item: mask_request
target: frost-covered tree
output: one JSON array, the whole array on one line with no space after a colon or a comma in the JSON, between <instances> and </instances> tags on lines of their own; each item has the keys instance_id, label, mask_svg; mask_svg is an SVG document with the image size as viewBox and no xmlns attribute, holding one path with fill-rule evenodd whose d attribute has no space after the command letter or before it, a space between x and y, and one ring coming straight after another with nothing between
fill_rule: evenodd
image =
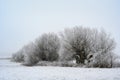
<instances>
[{"instance_id":1,"label":"frost-covered tree","mask_svg":"<svg viewBox=\"0 0 120 80\"><path fill-rule=\"evenodd\" d=\"M44 34L37 39L36 40L36 45L38 46L40 53L39 51L40 58L41 60L48 61L53 61L58 60L59 56L58 53L60 46L60 42L58 36L54 33L47 33L49 34Z\"/></svg>"},{"instance_id":2,"label":"frost-covered tree","mask_svg":"<svg viewBox=\"0 0 120 80\"><path fill-rule=\"evenodd\" d=\"M63 43L63 47L67 50L72 52L70 53L74 53L75 54L71 55L72 59L74 56L76 58L76 62L79 63L80 63L84 64L85 60L87 57L87 56L89 53L91 49L90 48L90 43L92 43L90 37L91 39L90 35L92 34L91 29L87 28L79 27L73 27L75 28L68 29L68 28L64 30L63 34L62 35L62 39L64 42ZM66 52L65 54L67 54Z\"/></svg>"},{"instance_id":3,"label":"frost-covered tree","mask_svg":"<svg viewBox=\"0 0 120 80\"><path fill-rule=\"evenodd\" d=\"M68 29L68 28L64 30L64 31L61 36L62 36L63 44L64 49L70 51L71 51L71 52L73 55L70 54L71 56L71 58L76 58L76 63L86 64L85 63L85 61L88 60L88 55L91 54L92 54L91 58L95 55L96 55L101 59L99 60L104 60L101 58L105 57L108 57L111 53L115 47L115 43L113 39L114 38L112 38L102 30L100 31L96 30L98 29L94 29L79 27L73 27L75 28ZM65 54L69 54L69 53L62 52ZM104 58L106 59L108 58ZM106 55L103 55L104 54ZM100 57L101 56L103 57ZM103 61L102 62L103 64Z\"/></svg>"},{"instance_id":4,"label":"frost-covered tree","mask_svg":"<svg viewBox=\"0 0 120 80\"><path fill-rule=\"evenodd\" d=\"M23 47L24 50L23 51L24 57L24 61L23 65L30 66L34 65L39 62L40 58L39 60L39 52L40 52L38 47L32 42L31 43Z\"/></svg>"},{"instance_id":5,"label":"frost-covered tree","mask_svg":"<svg viewBox=\"0 0 120 80\"><path fill-rule=\"evenodd\" d=\"M12 60L18 62L22 62L23 65L30 66L34 65L40 61L40 60L47 61L53 61L58 60L59 56L58 52L60 47L60 44L59 39L57 35L53 33L47 33L49 34L44 34L38 38L35 42L32 42L25 46L20 50L12 56Z\"/></svg>"},{"instance_id":6,"label":"frost-covered tree","mask_svg":"<svg viewBox=\"0 0 120 80\"><path fill-rule=\"evenodd\" d=\"M96 37L94 41L95 41L95 43L93 47L94 49L93 48L94 54L94 59L93 57L94 61L93 59L94 62L92 63L94 67L112 67L115 59L115 55L114 55L113 51L115 47L115 43L114 39L109 36L111 35L106 34L105 31L104 32L103 30L99 32Z\"/></svg>"},{"instance_id":7,"label":"frost-covered tree","mask_svg":"<svg viewBox=\"0 0 120 80\"><path fill-rule=\"evenodd\" d=\"M29 66L31 66L35 64L39 61L39 50L37 46L32 42L30 43L29 44L25 46L17 52L12 55L12 61L18 62L22 62L22 64Z\"/></svg>"}]
</instances>

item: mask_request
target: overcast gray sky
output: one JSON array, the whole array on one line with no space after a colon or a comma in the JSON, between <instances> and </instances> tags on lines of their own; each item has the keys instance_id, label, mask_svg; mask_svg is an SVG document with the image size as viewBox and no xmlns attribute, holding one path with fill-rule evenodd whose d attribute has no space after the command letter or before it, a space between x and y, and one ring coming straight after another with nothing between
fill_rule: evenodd
<instances>
[{"instance_id":1,"label":"overcast gray sky","mask_svg":"<svg viewBox=\"0 0 120 80\"><path fill-rule=\"evenodd\" d=\"M120 0L0 0L0 54L10 54L17 51L18 50L24 45L32 41L36 38L43 33L48 32L57 32L61 31L65 28L68 27L81 26L93 27L100 28L102 27L103 28L114 37L117 43L116 49L115 52L120 55L120 30Z\"/></svg>"}]
</instances>

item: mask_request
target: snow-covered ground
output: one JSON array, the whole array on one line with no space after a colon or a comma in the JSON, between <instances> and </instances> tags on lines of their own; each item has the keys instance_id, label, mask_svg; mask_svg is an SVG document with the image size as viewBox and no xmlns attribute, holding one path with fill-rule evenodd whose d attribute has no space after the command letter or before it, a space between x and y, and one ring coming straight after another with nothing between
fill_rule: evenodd
<instances>
[{"instance_id":1,"label":"snow-covered ground","mask_svg":"<svg viewBox=\"0 0 120 80\"><path fill-rule=\"evenodd\" d=\"M23 66L18 63L14 63L9 61L10 60L0 60L0 80L120 80L120 68L107 69L91 68L79 68L63 67L52 67L48 66L50 67L39 66L27 67Z\"/></svg>"}]
</instances>

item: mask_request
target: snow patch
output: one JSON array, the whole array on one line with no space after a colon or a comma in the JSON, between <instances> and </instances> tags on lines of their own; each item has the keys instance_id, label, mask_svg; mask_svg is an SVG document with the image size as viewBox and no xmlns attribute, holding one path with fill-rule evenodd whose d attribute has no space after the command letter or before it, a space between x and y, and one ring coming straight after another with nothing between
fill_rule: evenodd
<instances>
[{"instance_id":1,"label":"snow patch","mask_svg":"<svg viewBox=\"0 0 120 80\"><path fill-rule=\"evenodd\" d=\"M120 68L111 68L113 69L107 68L109 69L103 68L104 69L96 68L81 68L65 67L54 67L40 66L36 66L30 67L22 66L18 63L14 63L9 61L10 60L0 60L0 80L120 80Z\"/></svg>"}]
</instances>

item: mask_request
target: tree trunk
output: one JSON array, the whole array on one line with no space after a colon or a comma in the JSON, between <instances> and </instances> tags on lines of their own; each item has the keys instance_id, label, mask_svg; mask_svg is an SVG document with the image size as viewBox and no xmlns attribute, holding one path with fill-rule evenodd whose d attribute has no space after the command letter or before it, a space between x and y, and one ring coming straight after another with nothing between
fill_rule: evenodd
<instances>
[{"instance_id":1,"label":"tree trunk","mask_svg":"<svg viewBox=\"0 0 120 80\"><path fill-rule=\"evenodd\" d=\"M78 52L77 50L75 58L76 59L76 63L79 64L79 63L84 64L85 62L86 57L84 52L82 51L83 52Z\"/></svg>"}]
</instances>

